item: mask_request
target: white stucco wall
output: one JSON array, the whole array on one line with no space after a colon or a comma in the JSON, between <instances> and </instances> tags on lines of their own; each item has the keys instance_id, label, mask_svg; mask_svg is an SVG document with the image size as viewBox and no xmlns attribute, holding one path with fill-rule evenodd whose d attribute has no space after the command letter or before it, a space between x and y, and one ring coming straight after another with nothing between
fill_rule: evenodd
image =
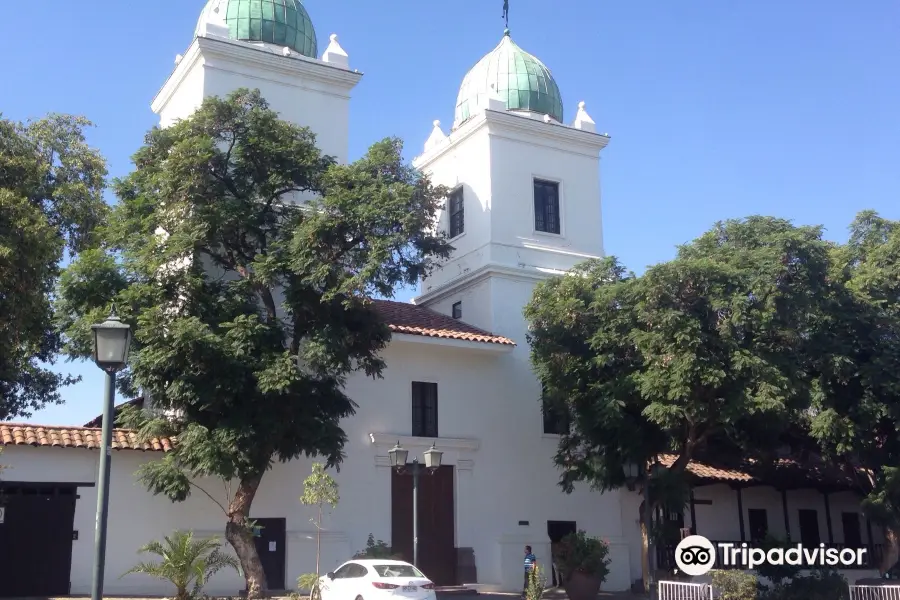
<instances>
[{"instance_id":1,"label":"white stucco wall","mask_svg":"<svg viewBox=\"0 0 900 600\"><path fill-rule=\"evenodd\" d=\"M152 108L160 117L160 125L165 127L192 114L207 96L223 97L242 87L259 90L270 106L283 119L309 128L316 134L317 144L324 153L335 157L341 164L348 161L350 92L362 76L358 73L297 55L287 57L276 54L272 49L249 43L212 37L197 37L193 42L153 102Z\"/></svg>"},{"instance_id":2,"label":"white stucco wall","mask_svg":"<svg viewBox=\"0 0 900 600\"><path fill-rule=\"evenodd\" d=\"M322 567L332 568L364 547L368 533L389 542L391 534L391 490L387 451L398 437L409 450L420 455L433 440L409 438L411 430L411 381L436 381L439 385L439 448L444 449L445 464L455 464L456 546L474 548L480 583L514 591L521 586L521 547L528 542L541 560L549 559L548 520L576 521L579 528L608 539L613 547L614 568L605 589L626 589L630 584L631 565L618 493L600 495L583 489L567 496L556 486L558 474L552 462L556 439L541 434L541 418L537 395L509 385L518 377L513 367L521 362L508 356L429 344L392 342L385 355L389 366L382 381L353 376L346 388L359 405L358 413L343 423L348 436L347 457L335 476L341 487L341 503L329 517ZM219 507L197 492L187 502L175 504L147 492L132 476L143 461L159 459L162 454L122 451L113 453L106 590L110 594L167 594L166 584L137 575L118 578L138 560L137 547L181 527L203 535L222 534L225 520ZM274 466L264 479L253 505L253 518L287 517L288 538L286 583L291 586L300 574L314 570L314 532L309 520L313 513L299 503L303 479L310 473L310 461L300 460ZM4 462L12 468L3 474L6 481L95 482L98 456L96 451L11 446L4 453ZM96 487L80 488L75 527L80 533L73 552L72 593L89 593L90 585ZM232 594L243 586L239 577L222 573L210 583L209 593ZM222 482L201 484L214 495L222 494ZM371 442L373 432L380 441L379 446Z\"/></svg>"},{"instance_id":3,"label":"white stucco wall","mask_svg":"<svg viewBox=\"0 0 900 600\"><path fill-rule=\"evenodd\" d=\"M563 271L587 259L603 255L602 221L599 170L600 152L607 144L607 138L561 125L551 124L507 112L485 111L454 131L442 142L426 151L414 161L416 167L429 174L433 182L453 189L463 186L465 208L465 233L452 241L455 251L443 267L421 282L421 291L427 302L444 300L434 297L482 271L501 268L539 275ZM535 178L559 182L561 231L559 235L535 231L533 184ZM440 228L446 231L449 226L446 210L437 215Z\"/></svg>"}]
</instances>

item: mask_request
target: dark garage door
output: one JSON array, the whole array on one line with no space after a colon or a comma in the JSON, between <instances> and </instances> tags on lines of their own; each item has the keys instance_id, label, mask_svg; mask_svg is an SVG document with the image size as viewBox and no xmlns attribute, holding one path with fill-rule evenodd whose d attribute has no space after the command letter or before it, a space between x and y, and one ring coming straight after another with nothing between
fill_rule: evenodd
<instances>
[{"instance_id":1,"label":"dark garage door","mask_svg":"<svg viewBox=\"0 0 900 600\"><path fill-rule=\"evenodd\" d=\"M0 505L3 509L3 520L0 527L0 597L60 596L69 594L69 589L76 492L76 487L42 485L38 483L21 483L3 482L0 492Z\"/></svg>"}]
</instances>

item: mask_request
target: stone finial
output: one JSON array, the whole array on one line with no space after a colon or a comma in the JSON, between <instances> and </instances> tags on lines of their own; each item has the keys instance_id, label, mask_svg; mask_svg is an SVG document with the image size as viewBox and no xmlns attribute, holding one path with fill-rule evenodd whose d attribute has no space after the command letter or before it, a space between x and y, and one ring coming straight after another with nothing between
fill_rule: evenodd
<instances>
[{"instance_id":1,"label":"stone finial","mask_svg":"<svg viewBox=\"0 0 900 600\"><path fill-rule=\"evenodd\" d=\"M594 121L585 110L585 102L581 101L578 105L578 110L575 118L573 122L573 128L594 133L596 133L596 126Z\"/></svg>"},{"instance_id":2,"label":"stone finial","mask_svg":"<svg viewBox=\"0 0 900 600\"><path fill-rule=\"evenodd\" d=\"M439 120L433 120L433 130L429 137L426 141L424 147L425 152L427 152L433 148L441 144L448 139L448 138L441 129Z\"/></svg>"},{"instance_id":3,"label":"stone finial","mask_svg":"<svg viewBox=\"0 0 900 600\"><path fill-rule=\"evenodd\" d=\"M551 116L546 114L543 117L543 121L548 124L552 122L553 120Z\"/></svg>"},{"instance_id":4,"label":"stone finial","mask_svg":"<svg viewBox=\"0 0 900 600\"><path fill-rule=\"evenodd\" d=\"M338 42L338 38L336 34L331 34L329 44L322 56L322 61L345 69L349 68L349 59L348 55Z\"/></svg>"},{"instance_id":5,"label":"stone finial","mask_svg":"<svg viewBox=\"0 0 900 600\"><path fill-rule=\"evenodd\" d=\"M283 47L282 50L282 55L286 57L290 57L292 54L291 49L288 47Z\"/></svg>"},{"instance_id":6,"label":"stone finial","mask_svg":"<svg viewBox=\"0 0 900 600\"><path fill-rule=\"evenodd\" d=\"M176 66L180 64L180 63L183 59L183 55L179 54L177 54L175 58L175 64Z\"/></svg>"}]
</instances>

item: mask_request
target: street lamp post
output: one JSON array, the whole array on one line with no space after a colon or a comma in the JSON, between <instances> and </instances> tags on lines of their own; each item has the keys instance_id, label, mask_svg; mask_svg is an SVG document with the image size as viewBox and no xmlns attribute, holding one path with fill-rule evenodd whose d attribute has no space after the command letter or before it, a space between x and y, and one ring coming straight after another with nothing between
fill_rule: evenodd
<instances>
[{"instance_id":1,"label":"street lamp post","mask_svg":"<svg viewBox=\"0 0 900 600\"><path fill-rule=\"evenodd\" d=\"M634 491L639 480L643 477L643 496L644 516L645 526L647 530L647 552L648 570L647 577L648 591L654 599L656 596L654 586L654 578L655 552L653 546L653 537L651 529L652 523L652 510L650 502L650 482L651 470L644 465L632 462L627 462L623 468L626 479L626 483L629 490Z\"/></svg>"},{"instance_id":2,"label":"street lamp post","mask_svg":"<svg viewBox=\"0 0 900 600\"><path fill-rule=\"evenodd\" d=\"M125 367L131 342L131 330L129 325L121 322L113 309L105 322L92 325L94 362L106 373L106 391L102 418L101 451L98 481L98 497L95 530L95 549L92 591L92 600L102 600L105 563L108 511L112 424L115 415L114 408L116 373Z\"/></svg>"},{"instance_id":3,"label":"street lamp post","mask_svg":"<svg viewBox=\"0 0 900 600\"><path fill-rule=\"evenodd\" d=\"M411 465L407 464L408 451L400 446L399 440L394 448L389 451L390 462L392 467L400 474L410 473L413 479L412 502L413 536L413 565L418 567L418 527L417 500L419 476L423 469L422 465L418 461L418 457L413 458ZM441 465L443 451L438 451L433 443L429 450L424 453L424 470L429 474L436 472Z\"/></svg>"}]
</instances>

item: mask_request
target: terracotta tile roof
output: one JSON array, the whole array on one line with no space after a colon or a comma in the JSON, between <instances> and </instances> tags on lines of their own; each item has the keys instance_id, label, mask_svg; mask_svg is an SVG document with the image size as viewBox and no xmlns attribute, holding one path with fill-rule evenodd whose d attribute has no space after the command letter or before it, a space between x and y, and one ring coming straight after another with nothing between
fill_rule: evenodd
<instances>
[{"instance_id":1,"label":"terracotta tile roof","mask_svg":"<svg viewBox=\"0 0 900 600\"><path fill-rule=\"evenodd\" d=\"M754 477L747 473L734 469L721 468L702 463L692 460L686 468L687 473L695 476L700 479L722 481L741 481L746 482L753 481ZM672 466L677 459L677 455L664 454L659 456L659 461L663 466L668 467Z\"/></svg>"},{"instance_id":2,"label":"terracotta tile roof","mask_svg":"<svg viewBox=\"0 0 900 600\"><path fill-rule=\"evenodd\" d=\"M763 464L751 459L738 467L710 464L714 462L705 459L701 462L693 459L687 466L686 472L697 479L710 483L716 482L729 483L746 483L778 486L783 487L835 487L841 489L856 489L857 485L852 476L838 468L827 464L815 457L808 457L802 460L795 458L781 458L767 464ZM659 456L659 462L666 467L670 466L678 459L676 455L665 454Z\"/></svg>"},{"instance_id":3,"label":"terracotta tile roof","mask_svg":"<svg viewBox=\"0 0 900 600\"><path fill-rule=\"evenodd\" d=\"M27 445L41 447L100 449L101 430L96 428L36 425L28 424L0 423L0 445ZM156 438L146 443L140 443L135 432L114 428L112 438L112 449L167 452L173 449L174 439L164 438L160 439Z\"/></svg>"},{"instance_id":4,"label":"terracotta tile roof","mask_svg":"<svg viewBox=\"0 0 900 600\"><path fill-rule=\"evenodd\" d=\"M391 330L395 333L468 341L490 343L515 346L515 342L505 337L497 336L467 324L459 320L423 307L412 304L386 300L375 300L376 308Z\"/></svg>"}]
</instances>

